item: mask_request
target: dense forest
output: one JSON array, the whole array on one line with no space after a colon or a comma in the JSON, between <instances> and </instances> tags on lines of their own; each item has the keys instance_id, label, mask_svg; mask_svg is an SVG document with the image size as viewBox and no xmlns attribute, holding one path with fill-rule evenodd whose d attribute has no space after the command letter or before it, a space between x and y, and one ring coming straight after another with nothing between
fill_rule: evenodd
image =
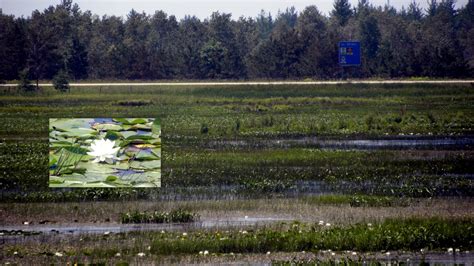
<instances>
[{"instance_id":1,"label":"dense forest","mask_svg":"<svg viewBox=\"0 0 474 266\"><path fill-rule=\"evenodd\" d=\"M27 18L4 14L0 8L0 80L13 80L23 76L35 80L52 78L59 73L67 74L70 79L300 79L308 78L328 79L341 77L342 69L337 60L338 42L344 40L357 40L361 42L362 66L343 69L347 75L353 77L472 77L474 65L474 0L468 0L468 4L456 10L453 0L429 0L428 8L423 9L415 2L399 10L387 5L383 7L371 5L367 0L360 0L357 6L351 6L347 0L335 0L331 13L326 17L314 6L309 6L300 12L291 7L273 16L263 11L254 18L232 18L230 14L216 12L203 21L190 15L178 21L175 16L158 11L151 15L131 10L125 18L114 16L98 16L83 10L70 0L64 0L59 4L40 11L36 10Z\"/></svg>"}]
</instances>

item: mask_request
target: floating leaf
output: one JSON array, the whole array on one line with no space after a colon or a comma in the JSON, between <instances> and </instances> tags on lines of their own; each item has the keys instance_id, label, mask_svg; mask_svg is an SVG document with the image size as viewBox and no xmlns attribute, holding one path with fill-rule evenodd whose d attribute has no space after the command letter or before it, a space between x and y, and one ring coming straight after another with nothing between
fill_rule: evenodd
<instances>
[{"instance_id":1,"label":"floating leaf","mask_svg":"<svg viewBox=\"0 0 474 266\"><path fill-rule=\"evenodd\" d=\"M112 140L116 140L123 137L124 136L119 133L120 132L109 130L111 131L107 131L107 134L105 136L106 139Z\"/></svg>"},{"instance_id":2,"label":"floating leaf","mask_svg":"<svg viewBox=\"0 0 474 266\"><path fill-rule=\"evenodd\" d=\"M111 175L107 177L106 180L106 181L111 182L115 181L119 178L117 176L113 176Z\"/></svg>"},{"instance_id":3,"label":"floating leaf","mask_svg":"<svg viewBox=\"0 0 474 266\"><path fill-rule=\"evenodd\" d=\"M158 169L161 167L161 163L160 160L155 160L151 161L133 161L130 163L130 167L134 169L142 169L146 170L151 169Z\"/></svg>"},{"instance_id":4,"label":"floating leaf","mask_svg":"<svg viewBox=\"0 0 474 266\"><path fill-rule=\"evenodd\" d=\"M111 130L114 131L118 131L123 130L122 126L114 124L102 124L96 123L98 124L95 124L91 127L97 130L103 131L107 131Z\"/></svg>"},{"instance_id":5,"label":"floating leaf","mask_svg":"<svg viewBox=\"0 0 474 266\"><path fill-rule=\"evenodd\" d=\"M136 124L132 126L131 125L130 129L141 130L145 130L149 131L153 128L149 125L143 124Z\"/></svg>"},{"instance_id":6,"label":"floating leaf","mask_svg":"<svg viewBox=\"0 0 474 266\"><path fill-rule=\"evenodd\" d=\"M143 140L150 140L155 139L151 136L143 135L132 135L128 137L127 136L126 140L138 140L136 139Z\"/></svg>"},{"instance_id":7,"label":"floating leaf","mask_svg":"<svg viewBox=\"0 0 474 266\"><path fill-rule=\"evenodd\" d=\"M140 149L154 148L157 146L150 144L136 144L138 145L133 145L136 147Z\"/></svg>"}]
</instances>

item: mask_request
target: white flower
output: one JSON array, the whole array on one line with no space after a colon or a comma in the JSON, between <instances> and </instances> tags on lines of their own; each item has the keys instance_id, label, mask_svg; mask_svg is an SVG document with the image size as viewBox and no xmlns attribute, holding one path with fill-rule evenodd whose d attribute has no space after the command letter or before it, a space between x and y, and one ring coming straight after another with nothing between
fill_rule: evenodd
<instances>
[{"instance_id":1,"label":"white flower","mask_svg":"<svg viewBox=\"0 0 474 266\"><path fill-rule=\"evenodd\" d=\"M90 148L91 152L86 153L91 156L94 156L95 158L93 162L96 163L105 161L106 162L110 164L112 164L114 160L118 159L116 156L117 151L121 148L118 147L114 149L115 141L110 141L109 139L103 140L105 139L99 139L101 140L96 140L92 143Z\"/></svg>"},{"instance_id":2,"label":"white flower","mask_svg":"<svg viewBox=\"0 0 474 266\"><path fill-rule=\"evenodd\" d=\"M120 253L116 253L115 255L116 257L120 257L122 255Z\"/></svg>"},{"instance_id":3,"label":"white flower","mask_svg":"<svg viewBox=\"0 0 474 266\"><path fill-rule=\"evenodd\" d=\"M64 255L62 253L58 252L57 253L56 251L55 256L61 257Z\"/></svg>"},{"instance_id":4,"label":"white flower","mask_svg":"<svg viewBox=\"0 0 474 266\"><path fill-rule=\"evenodd\" d=\"M325 226L330 227L332 225L330 223L326 223Z\"/></svg>"},{"instance_id":5,"label":"white flower","mask_svg":"<svg viewBox=\"0 0 474 266\"><path fill-rule=\"evenodd\" d=\"M453 252L453 248L448 248L447 251L448 253L452 253Z\"/></svg>"},{"instance_id":6,"label":"white flower","mask_svg":"<svg viewBox=\"0 0 474 266\"><path fill-rule=\"evenodd\" d=\"M189 235L185 232L181 234L183 235L181 236L185 236Z\"/></svg>"},{"instance_id":7,"label":"white flower","mask_svg":"<svg viewBox=\"0 0 474 266\"><path fill-rule=\"evenodd\" d=\"M318 224L319 225L321 226L324 225L324 221L320 220Z\"/></svg>"},{"instance_id":8,"label":"white flower","mask_svg":"<svg viewBox=\"0 0 474 266\"><path fill-rule=\"evenodd\" d=\"M145 255L145 253L141 252L136 255L140 257L146 256Z\"/></svg>"},{"instance_id":9,"label":"white flower","mask_svg":"<svg viewBox=\"0 0 474 266\"><path fill-rule=\"evenodd\" d=\"M272 253L269 251L265 254L270 255Z\"/></svg>"},{"instance_id":10,"label":"white flower","mask_svg":"<svg viewBox=\"0 0 474 266\"><path fill-rule=\"evenodd\" d=\"M207 251L206 249L203 254L206 255L210 254L209 253L208 249Z\"/></svg>"}]
</instances>

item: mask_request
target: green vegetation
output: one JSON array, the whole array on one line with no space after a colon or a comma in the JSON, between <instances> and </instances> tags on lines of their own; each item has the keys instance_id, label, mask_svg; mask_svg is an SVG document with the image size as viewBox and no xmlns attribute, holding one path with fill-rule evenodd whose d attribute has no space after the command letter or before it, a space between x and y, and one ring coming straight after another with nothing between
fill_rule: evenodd
<instances>
[{"instance_id":1,"label":"green vegetation","mask_svg":"<svg viewBox=\"0 0 474 266\"><path fill-rule=\"evenodd\" d=\"M16 80L20 71L26 67L32 79L51 79L63 70L74 80L89 79L171 80L182 79L332 79L344 77L356 78L367 77L375 79L401 77L472 77L473 59L471 34L474 26L472 20L474 4L468 0L456 6L454 0L430 1L426 12L416 2L397 9L389 4L380 5L366 1L353 6L347 1L334 1L333 11L325 15L317 4L305 7L298 11L291 6L275 15L262 11L254 16L232 17L231 13L216 12L206 15L207 19L203 20L190 16L177 20L174 14L167 14L161 10L150 10L149 15L132 9L124 18L110 14L105 17L94 15L89 11L83 10L71 0L65 0L42 11L38 10L21 18L0 12L0 37L0 80ZM338 41L351 40L360 40L362 63L359 67L346 67L343 72L338 63Z\"/></svg>"},{"instance_id":2,"label":"green vegetation","mask_svg":"<svg viewBox=\"0 0 474 266\"><path fill-rule=\"evenodd\" d=\"M56 119L49 119L49 166L50 170L49 187L159 187L161 175L161 148L161 131L158 119L140 118L127 119L123 118L67 119Z\"/></svg>"},{"instance_id":3,"label":"green vegetation","mask_svg":"<svg viewBox=\"0 0 474 266\"><path fill-rule=\"evenodd\" d=\"M195 214L185 210L177 209L178 210L173 210L169 212L162 212L158 211L148 212L133 211L124 213L121 214L121 222L124 223L184 223L195 222L199 217Z\"/></svg>"},{"instance_id":4,"label":"green vegetation","mask_svg":"<svg viewBox=\"0 0 474 266\"><path fill-rule=\"evenodd\" d=\"M339 205L346 204L350 204L351 207L386 207L405 206L409 206L410 202L410 198L403 198L383 196L359 195L340 195L336 194L334 195L308 196L301 199L304 203L305 202L312 204L334 204Z\"/></svg>"},{"instance_id":5,"label":"green vegetation","mask_svg":"<svg viewBox=\"0 0 474 266\"><path fill-rule=\"evenodd\" d=\"M179 237L175 234L167 234L152 241L151 253L159 254L196 253L203 250L207 250L211 253L261 253L281 251L289 252L294 251L334 250L338 251L347 250L361 251L404 250L410 250L415 251L423 248L434 249L443 249L451 247L471 250L474 246L472 240L474 236L473 221L468 219L452 220L445 220L433 219L419 219L395 220L389 219L379 224L372 225L362 224L357 224L346 227L334 227L323 225L308 225L297 223L290 224L286 230L262 229L251 231L211 232L203 232L189 233L184 237Z\"/></svg>"},{"instance_id":6,"label":"green vegetation","mask_svg":"<svg viewBox=\"0 0 474 266\"><path fill-rule=\"evenodd\" d=\"M384 222L372 224L361 223L347 226L332 226L313 224L306 224L297 222L284 224L269 228L232 230L221 230L182 232L149 232L113 233L102 235L81 235L80 240L73 237L66 247L59 242L55 242L43 247L41 251L37 250L37 246L33 243L8 244L0 251L4 258L11 257L14 251L28 258L44 258L60 260L54 255L58 252L69 260L82 261L87 261L95 259L113 259L120 253L120 259L129 261L142 252L145 257L153 260L165 255L183 256L187 254L195 256L203 256L205 251L208 255L218 256L232 254L252 253L301 252L316 252L326 250L332 250L340 256L341 252L348 251L357 253L401 250L419 252L421 248L426 251L431 250L445 251L449 248L456 250L470 250L474 248L472 240L474 236L472 219L464 219L415 218L411 219L388 219Z\"/></svg>"},{"instance_id":7,"label":"green vegetation","mask_svg":"<svg viewBox=\"0 0 474 266\"><path fill-rule=\"evenodd\" d=\"M238 197L248 197L310 191L333 191L339 193L418 197L472 195L473 154L469 146L435 149L428 147L407 150L395 148L362 150L338 149L321 149L320 144L298 140L332 141L358 139L464 138L473 134L473 87L468 84L427 85L423 84L395 85L313 85L185 87L105 87L101 88L75 87L67 94L60 93L49 87L37 95L19 96L5 89L0 108L0 136L3 140L0 149L2 161L0 180L5 191L23 191L19 193L2 193L2 201L34 201L92 199L127 199L158 198L173 194L190 195L234 195ZM47 189L48 147L48 117L117 117L160 117L163 129L162 190L141 190L127 189L113 190L43 191Z\"/></svg>"}]
</instances>

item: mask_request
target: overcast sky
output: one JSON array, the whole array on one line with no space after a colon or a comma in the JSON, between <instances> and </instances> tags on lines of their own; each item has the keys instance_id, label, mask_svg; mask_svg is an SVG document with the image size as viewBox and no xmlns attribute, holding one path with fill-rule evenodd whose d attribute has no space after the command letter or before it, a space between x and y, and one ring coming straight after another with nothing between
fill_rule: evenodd
<instances>
[{"instance_id":1,"label":"overcast sky","mask_svg":"<svg viewBox=\"0 0 474 266\"><path fill-rule=\"evenodd\" d=\"M250 17L255 17L263 9L275 16L279 10L285 10L287 7L294 6L298 12L310 5L316 5L320 11L327 15L331 11L333 0L258 0L169 0L75 0L83 11L90 10L93 14L104 15L104 14L111 15L125 16L132 8L139 12L143 11L149 14L153 14L155 10L163 10L169 15L175 15L179 20L186 15L194 15L201 19L209 17L212 12L217 11L228 13L232 13L234 19L241 16ZM31 12L36 9L41 11L51 5L55 5L61 1L43 0L0 0L0 6L5 14L13 14L16 16L30 16ZM407 7L412 0L389 0L391 5L398 9L403 6ZM368 1L377 6L386 4L388 0L370 0ZM456 4L458 8L465 5L468 0L458 0ZM427 0L417 0L422 8L426 7ZM353 6L357 4L358 0L349 0Z\"/></svg>"}]
</instances>

